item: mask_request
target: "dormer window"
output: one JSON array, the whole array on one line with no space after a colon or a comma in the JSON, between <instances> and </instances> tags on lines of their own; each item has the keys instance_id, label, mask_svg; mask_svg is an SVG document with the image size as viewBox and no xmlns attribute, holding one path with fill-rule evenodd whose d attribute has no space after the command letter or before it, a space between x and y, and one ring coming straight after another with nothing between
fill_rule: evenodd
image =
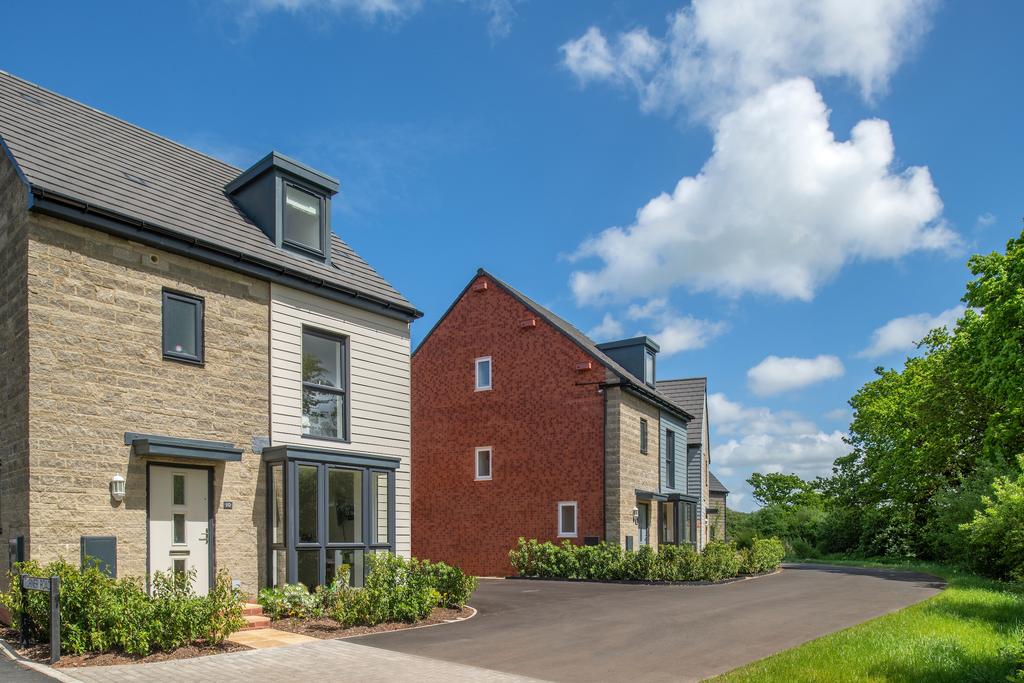
<instances>
[{"instance_id":1,"label":"dormer window","mask_svg":"<svg viewBox=\"0 0 1024 683\"><path fill-rule=\"evenodd\" d=\"M288 183L284 183L284 209L283 242L288 245L322 254L324 250L323 241L324 237L322 204L322 198Z\"/></svg>"},{"instance_id":2,"label":"dormer window","mask_svg":"<svg viewBox=\"0 0 1024 683\"><path fill-rule=\"evenodd\" d=\"M225 191L249 220L258 227L277 248L300 254L330 265L330 198L338 192L338 181L296 161L272 152L225 186Z\"/></svg>"}]
</instances>

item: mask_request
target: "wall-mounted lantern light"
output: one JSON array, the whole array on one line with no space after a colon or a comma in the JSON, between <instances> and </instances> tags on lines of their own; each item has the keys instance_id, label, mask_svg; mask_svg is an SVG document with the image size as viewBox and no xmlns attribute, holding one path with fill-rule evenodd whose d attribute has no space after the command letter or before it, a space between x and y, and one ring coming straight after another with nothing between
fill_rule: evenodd
<instances>
[{"instance_id":1,"label":"wall-mounted lantern light","mask_svg":"<svg viewBox=\"0 0 1024 683\"><path fill-rule=\"evenodd\" d=\"M110 482L110 494L114 501L120 502L125 498L126 484L125 479L118 473L113 476Z\"/></svg>"}]
</instances>

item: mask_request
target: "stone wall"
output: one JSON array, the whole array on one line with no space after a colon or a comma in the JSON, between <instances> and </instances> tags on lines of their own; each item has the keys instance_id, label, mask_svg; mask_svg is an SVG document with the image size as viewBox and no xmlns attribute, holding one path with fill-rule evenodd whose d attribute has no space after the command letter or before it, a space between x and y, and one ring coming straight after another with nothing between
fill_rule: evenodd
<instances>
[{"instance_id":1,"label":"stone wall","mask_svg":"<svg viewBox=\"0 0 1024 683\"><path fill-rule=\"evenodd\" d=\"M717 512L709 513L708 517L709 525L709 536L708 540L726 540L726 502L727 494L716 492L711 492L708 505L709 510L717 510Z\"/></svg>"},{"instance_id":2,"label":"stone wall","mask_svg":"<svg viewBox=\"0 0 1024 683\"><path fill-rule=\"evenodd\" d=\"M268 349L269 285L264 282L49 217L32 214L29 221L28 270L30 473L31 558L44 562L59 557L78 561L81 535L117 535L119 575L145 576L147 564L146 465L123 444L125 431L225 441L244 447L242 462L219 463L215 466L216 564L240 581L243 591L254 594L265 575L265 510L260 456L252 452L252 437L269 435L269 372ZM161 352L162 290L166 287L205 298L205 364L201 366L164 360ZM107 484L116 472L126 477L127 497L121 504L112 503ZM233 502L233 509L222 509L225 501Z\"/></svg>"},{"instance_id":3,"label":"stone wall","mask_svg":"<svg viewBox=\"0 0 1024 683\"><path fill-rule=\"evenodd\" d=\"M658 408L619 387L608 387L607 392L606 415L607 426L606 441L606 490L605 537L608 542L626 546L626 536L632 536L634 549L639 547L638 527L633 521L633 510L637 506L636 489L653 492L659 491L660 430L659 425L660 412ZM654 500L650 502L650 545L657 548L660 508ZM640 418L648 421L648 448L646 454L640 452ZM614 376L609 373L608 380L612 381Z\"/></svg>"},{"instance_id":4,"label":"stone wall","mask_svg":"<svg viewBox=\"0 0 1024 683\"><path fill-rule=\"evenodd\" d=\"M0 149L0 589L7 589L8 539L28 534L28 342L26 273L27 255L28 191L9 158Z\"/></svg>"}]
</instances>

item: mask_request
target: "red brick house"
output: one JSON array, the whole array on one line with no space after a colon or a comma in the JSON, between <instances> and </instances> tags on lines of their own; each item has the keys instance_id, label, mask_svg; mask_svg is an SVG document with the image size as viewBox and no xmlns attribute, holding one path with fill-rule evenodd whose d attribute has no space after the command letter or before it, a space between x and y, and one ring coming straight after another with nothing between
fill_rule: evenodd
<instances>
[{"instance_id":1,"label":"red brick house","mask_svg":"<svg viewBox=\"0 0 1024 683\"><path fill-rule=\"evenodd\" d=\"M555 541L569 539L575 543L615 542L633 550L643 544L690 543L702 547L706 501L697 486L688 494L687 426L693 416L655 388L657 343L645 337L597 345L573 326L481 268L417 348L412 358L412 534L414 556L453 563L476 575L507 575L513 572L506 556L520 536Z\"/></svg>"}]
</instances>

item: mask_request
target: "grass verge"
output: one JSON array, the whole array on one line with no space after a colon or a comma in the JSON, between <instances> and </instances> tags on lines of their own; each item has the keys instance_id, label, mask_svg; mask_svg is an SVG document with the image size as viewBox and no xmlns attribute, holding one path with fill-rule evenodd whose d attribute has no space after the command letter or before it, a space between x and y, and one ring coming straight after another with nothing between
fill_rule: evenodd
<instances>
[{"instance_id":1,"label":"grass verge","mask_svg":"<svg viewBox=\"0 0 1024 683\"><path fill-rule=\"evenodd\" d=\"M901 568L933 574L946 580L949 586L940 594L899 611L809 642L712 679L718 683L755 682L813 683L817 682L986 683L1005 681L1016 667L1009 648L1024 639L1024 586L989 580L941 565L860 561L808 560L817 563L869 567Z\"/></svg>"}]
</instances>

